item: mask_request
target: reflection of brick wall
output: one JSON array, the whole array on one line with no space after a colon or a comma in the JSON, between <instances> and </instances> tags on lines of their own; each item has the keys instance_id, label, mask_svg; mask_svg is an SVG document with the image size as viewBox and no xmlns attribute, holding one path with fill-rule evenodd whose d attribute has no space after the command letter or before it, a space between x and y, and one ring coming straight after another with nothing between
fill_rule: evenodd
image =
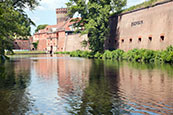
<instances>
[{"instance_id":1,"label":"reflection of brick wall","mask_svg":"<svg viewBox=\"0 0 173 115\"><path fill-rule=\"evenodd\" d=\"M25 72L23 73L28 72L29 74L30 70L30 63L31 65L30 60L26 60L20 59L14 63L14 70L15 74L20 74L21 72ZM19 77L20 77L20 76L19 75Z\"/></svg>"},{"instance_id":2,"label":"reflection of brick wall","mask_svg":"<svg viewBox=\"0 0 173 115\"><path fill-rule=\"evenodd\" d=\"M148 109L142 106L138 106L138 107L132 104L132 106L136 107L139 109L141 109L162 114L164 114L160 112L167 111L164 107L164 103L166 105L171 105L171 101L169 100L173 97L170 95L172 91L172 83L167 81L170 81L171 77L168 77L168 76L165 72L161 71L158 69L154 69L148 70L150 69L142 70L136 69L132 67L130 67L126 64L127 65L124 64L121 68L120 66L119 75L120 77L119 84L123 84L118 87L123 91L127 101L133 102L137 104L141 104L141 103L148 106L148 108L156 108L157 110L152 109ZM159 110L161 111L156 111ZM160 101L160 105L159 103Z\"/></svg>"},{"instance_id":3,"label":"reflection of brick wall","mask_svg":"<svg viewBox=\"0 0 173 115\"><path fill-rule=\"evenodd\" d=\"M53 75L56 75L57 73L57 60L55 59L40 59L35 61L34 61L33 65L38 75L45 78L45 79L49 79L53 77Z\"/></svg>"},{"instance_id":4,"label":"reflection of brick wall","mask_svg":"<svg viewBox=\"0 0 173 115\"><path fill-rule=\"evenodd\" d=\"M60 59L59 58L57 67L58 71L58 82L60 87L59 90L59 95L64 96L62 95L67 94L74 90L83 89L88 85L89 78L89 74L91 65L91 60L82 60L74 59L76 60L70 59Z\"/></svg>"},{"instance_id":5,"label":"reflection of brick wall","mask_svg":"<svg viewBox=\"0 0 173 115\"><path fill-rule=\"evenodd\" d=\"M126 51L131 49L138 48L152 49L155 50L164 49L168 46L173 44L172 35L173 37L173 2L170 2L150 7L139 10L132 12L134 11L124 14L120 15L117 20L113 20L118 22L116 29L117 30L114 29L116 25L115 25L113 21L114 27L110 28L112 29L110 30L116 30L112 33L111 33L113 37L113 40L109 40L110 44L113 42L118 42L118 44L116 44L116 48L118 48L122 49ZM161 39L161 36L164 36L164 40ZM117 35L113 36L116 31Z\"/></svg>"},{"instance_id":6,"label":"reflection of brick wall","mask_svg":"<svg viewBox=\"0 0 173 115\"><path fill-rule=\"evenodd\" d=\"M30 40L15 40L14 43L14 48L12 49L17 49L26 50L30 50Z\"/></svg>"}]
</instances>

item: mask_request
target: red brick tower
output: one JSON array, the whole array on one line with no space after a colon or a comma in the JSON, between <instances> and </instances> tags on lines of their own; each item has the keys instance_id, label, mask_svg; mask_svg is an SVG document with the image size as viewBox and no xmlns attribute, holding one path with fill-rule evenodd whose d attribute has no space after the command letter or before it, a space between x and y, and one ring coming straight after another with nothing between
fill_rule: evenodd
<instances>
[{"instance_id":1,"label":"red brick tower","mask_svg":"<svg viewBox=\"0 0 173 115\"><path fill-rule=\"evenodd\" d=\"M67 12L67 8L57 8L56 11L57 20L57 24L62 23L60 22L64 22L68 19Z\"/></svg>"}]
</instances>

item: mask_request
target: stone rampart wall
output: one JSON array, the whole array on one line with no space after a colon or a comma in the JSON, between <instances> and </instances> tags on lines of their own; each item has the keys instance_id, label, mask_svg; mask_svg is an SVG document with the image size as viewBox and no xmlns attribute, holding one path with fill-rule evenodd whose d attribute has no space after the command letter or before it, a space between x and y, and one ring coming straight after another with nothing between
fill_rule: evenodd
<instances>
[{"instance_id":1,"label":"stone rampart wall","mask_svg":"<svg viewBox=\"0 0 173 115\"><path fill-rule=\"evenodd\" d=\"M65 42L65 46L64 50L66 51L70 51L83 50L89 50L88 45L87 47L83 47L82 45L82 41L86 40L87 41L88 40L88 36L87 35L75 34L71 34L73 35L68 35Z\"/></svg>"},{"instance_id":2,"label":"stone rampart wall","mask_svg":"<svg viewBox=\"0 0 173 115\"><path fill-rule=\"evenodd\" d=\"M113 49L119 48L126 51L136 48L142 49L141 48L156 50L162 50L171 45L173 45L173 1L171 1L166 3L160 4L158 4L154 6L149 7L123 14L110 18L111 22L110 20L111 25L115 25L111 27L111 31L110 35L111 35L107 42L108 46L112 45L110 44L115 44ZM110 47L106 49L112 49Z\"/></svg>"},{"instance_id":3,"label":"stone rampart wall","mask_svg":"<svg viewBox=\"0 0 173 115\"><path fill-rule=\"evenodd\" d=\"M13 44L14 44L14 48L12 49L25 50L30 50L31 49L30 46L30 40L24 40L16 39Z\"/></svg>"}]
</instances>

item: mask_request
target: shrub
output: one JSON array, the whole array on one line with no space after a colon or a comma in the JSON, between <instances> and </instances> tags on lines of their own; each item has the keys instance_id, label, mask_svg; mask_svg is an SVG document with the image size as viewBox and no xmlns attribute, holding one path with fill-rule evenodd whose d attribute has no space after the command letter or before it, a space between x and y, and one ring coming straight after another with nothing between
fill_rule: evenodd
<instances>
[{"instance_id":1,"label":"shrub","mask_svg":"<svg viewBox=\"0 0 173 115\"><path fill-rule=\"evenodd\" d=\"M94 58L101 59L102 59L103 55L101 53L97 52L94 56Z\"/></svg>"},{"instance_id":2,"label":"shrub","mask_svg":"<svg viewBox=\"0 0 173 115\"><path fill-rule=\"evenodd\" d=\"M112 59L117 60L122 60L123 58L124 51L119 49L112 51Z\"/></svg>"},{"instance_id":3,"label":"shrub","mask_svg":"<svg viewBox=\"0 0 173 115\"><path fill-rule=\"evenodd\" d=\"M173 46L168 46L170 47L167 47L166 51L171 52L173 52Z\"/></svg>"},{"instance_id":4,"label":"shrub","mask_svg":"<svg viewBox=\"0 0 173 115\"><path fill-rule=\"evenodd\" d=\"M145 49L137 49L129 50L128 52L124 52L124 51L119 49L112 51L107 50L103 53L105 54L98 53L100 52L95 53L87 51L81 51L79 50L71 52L66 52L66 54L70 53L70 56L75 57L83 57L92 58L103 59L118 60L118 61L122 60L126 60L136 62L142 62L146 63L153 62L157 62L173 63L173 46L169 46L166 50L162 51L157 51Z\"/></svg>"},{"instance_id":5,"label":"shrub","mask_svg":"<svg viewBox=\"0 0 173 115\"><path fill-rule=\"evenodd\" d=\"M103 59L112 59L112 52L108 50L106 50L103 55Z\"/></svg>"}]
</instances>

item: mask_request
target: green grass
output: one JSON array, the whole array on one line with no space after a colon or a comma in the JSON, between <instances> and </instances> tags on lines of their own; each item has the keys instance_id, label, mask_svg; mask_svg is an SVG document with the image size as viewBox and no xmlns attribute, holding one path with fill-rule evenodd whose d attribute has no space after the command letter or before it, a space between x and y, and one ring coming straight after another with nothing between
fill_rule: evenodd
<instances>
[{"instance_id":1,"label":"green grass","mask_svg":"<svg viewBox=\"0 0 173 115\"><path fill-rule=\"evenodd\" d=\"M65 52L67 51L63 52L56 52L53 54L70 54L70 52Z\"/></svg>"},{"instance_id":2,"label":"green grass","mask_svg":"<svg viewBox=\"0 0 173 115\"><path fill-rule=\"evenodd\" d=\"M138 9L143 8L154 5L155 3L164 1L166 0L149 0L147 1L146 1L140 4L136 5L135 5L124 10L123 11L122 13L129 12L127 11L132 11Z\"/></svg>"},{"instance_id":3,"label":"green grass","mask_svg":"<svg viewBox=\"0 0 173 115\"><path fill-rule=\"evenodd\" d=\"M25 54L46 54L46 52L44 51L14 51L14 55ZM6 51L6 55L12 55L12 53L7 53Z\"/></svg>"},{"instance_id":4,"label":"green grass","mask_svg":"<svg viewBox=\"0 0 173 115\"><path fill-rule=\"evenodd\" d=\"M68 54L72 57L78 57L93 58L97 59L112 60L116 60L120 61L125 60L133 62L150 63L169 63L173 64L173 46L169 46L166 50L161 51L157 51L145 49L137 49L129 50L128 52L124 52L124 51L119 49L112 51L106 50L103 54L98 52L96 53L95 53L88 51L81 51L79 50L71 52L66 52L62 53L61 51L61 54Z\"/></svg>"}]
</instances>

